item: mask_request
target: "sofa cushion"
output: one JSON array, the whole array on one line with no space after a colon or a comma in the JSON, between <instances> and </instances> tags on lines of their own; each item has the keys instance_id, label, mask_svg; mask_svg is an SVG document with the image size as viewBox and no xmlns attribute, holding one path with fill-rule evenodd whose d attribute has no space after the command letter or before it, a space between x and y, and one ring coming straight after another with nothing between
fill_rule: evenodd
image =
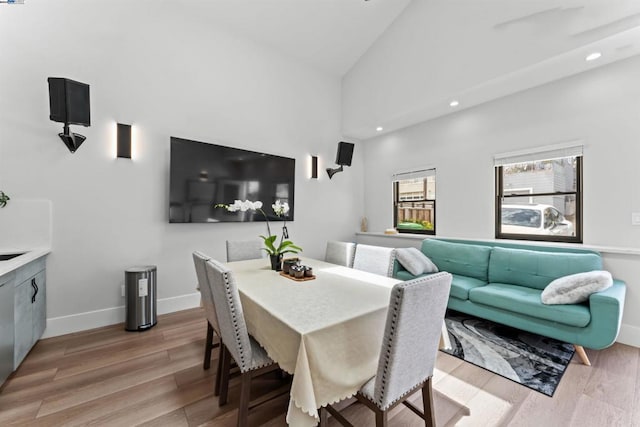
<instances>
[{"instance_id":1,"label":"sofa cushion","mask_svg":"<svg viewBox=\"0 0 640 427\"><path fill-rule=\"evenodd\" d=\"M472 302L538 318L576 327L585 327L591 321L591 315L588 307L582 304L564 305L544 305L541 301L541 291L533 288L499 283L490 283L490 284L470 290L469 298Z\"/></svg>"},{"instance_id":2,"label":"sofa cushion","mask_svg":"<svg viewBox=\"0 0 640 427\"><path fill-rule=\"evenodd\" d=\"M611 274L607 271L602 271L598 270L583 273L579 273L559 278L553 281L542 291L541 298L543 304L573 304L587 301L592 293L598 292L607 289L613 285L613 280Z\"/></svg>"},{"instance_id":3,"label":"sofa cushion","mask_svg":"<svg viewBox=\"0 0 640 427\"><path fill-rule=\"evenodd\" d=\"M602 261L599 255L592 253L551 253L528 250L493 247L489 263L488 278L489 283L505 283L543 290L549 283L558 278L572 274L602 269Z\"/></svg>"},{"instance_id":4,"label":"sofa cushion","mask_svg":"<svg viewBox=\"0 0 640 427\"><path fill-rule=\"evenodd\" d=\"M469 292L470 290L481 286L485 286L487 283L483 281L470 277L453 274L452 277L452 281L450 293L450 296L460 299L465 300L469 299Z\"/></svg>"},{"instance_id":5,"label":"sofa cushion","mask_svg":"<svg viewBox=\"0 0 640 427\"><path fill-rule=\"evenodd\" d=\"M433 261L440 271L445 271L452 274L470 277L487 282L487 275L489 259L492 249L491 247L448 242L435 239L425 239L422 244L422 252Z\"/></svg>"},{"instance_id":6,"label":"sofa cushion","mask_svg":"<svg viewBox=\"0 0 640 427\"><path fill-rule=\"evenodd\" d=\"M427 273L434 273L438 272L438 268L429 258L416 248L411 247L409 248L400 248L396 249L396 257L399 263L414 276L418 276Z\"/></svg>"},{"instance_id":7,"label":"sofa cushion","mask_svg":"<svg viewBox=\"0 0 640 427\"><path fill-rule=\"evenodd\" d=\"M398 270L394 276L394 277L403 281L406 281L414 279L421 276L416 276L412 275L409 271L403 270Z\"/></svg>"}]
</instances>

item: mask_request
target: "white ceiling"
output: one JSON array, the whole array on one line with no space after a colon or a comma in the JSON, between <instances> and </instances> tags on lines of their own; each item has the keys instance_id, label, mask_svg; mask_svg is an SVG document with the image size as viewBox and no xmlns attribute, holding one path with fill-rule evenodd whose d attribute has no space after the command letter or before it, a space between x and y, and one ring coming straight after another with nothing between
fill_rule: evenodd
<instances>
[{"instance_id":1,"label":"white ceiling","mask_svg":"<svg viewBox=\"0 0 640 427\"><path fill-rule=\"evenodd\" d=\"M387 132L470 107L632 56L640 54L640 0L592 0L570 1L548 0L414 0L350 71L343 80L343 133L351 138L365 139L379 134L374 130L379 125ZM587 63L584 58L592 51L602 51L602 58ZM458 99L461 105L455 109L448 106L451 99Z\"/></svg>"},{"instance_id":2,"label":"white ceiling","mask_svg":"<svg viewBox=\"0 0 640 427\"><path fill-rule=\"evenodd\" d=\"M323 70L340 76L346 73L360 57L375 41L404 9L411 0L213 0L203 1L188 2L182 11L192 19L199 18L208 25L216 25L270 47L284 54L306 62Z\"/></svg>"},{"instance_id":3,"label":"white ceiling","mask_svg":"<svg viewBox=\"0 0 640 427\"><path fill-rule=\"evenodd\" d=\"M381 125L387 132L466 108L640 53L640 0L303 0L195 0L179 4L181 17L201 25L218 27L338 76L345 76L343 87L348 98L351 85L362 85L355 92L375 92L370 100L360 97L353 102L354 115L350 114L347 100L343 131L346 136L362 139L376 136L375 127ZM601 50L604 54L600 60L586 64L583 57L591 50ZM460 98L460 107L453 111L448 105L448 99Z\"/></svg>"}]
</instances>

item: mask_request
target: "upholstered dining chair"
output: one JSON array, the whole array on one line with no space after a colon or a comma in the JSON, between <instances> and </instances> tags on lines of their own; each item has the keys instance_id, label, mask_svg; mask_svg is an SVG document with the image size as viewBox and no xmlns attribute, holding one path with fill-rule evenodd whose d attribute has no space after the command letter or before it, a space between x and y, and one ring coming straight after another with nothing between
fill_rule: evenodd
<instances>
[{"instance_id":1,"label":"upholstered dining chair","mask_svg":"<svg viewBox=\"0 0 640 427\"><path fill-rule=\"evenodd\" d=\"M207 276L217 314L222 340L221 348L223 361L221 376L221 382L219 405L227 404L227 396L231 358L236 362L240 372L241 382L240 400L237 426L248 426L248 415L249 409L267 400L267 396L263 396L255 403L250 402L250 390L252 378L279 369L278 365L269 357L264 349L248 333L239 294L233 272L216 260L211 259L206 262ZM281 392L276 389L276 393L269 393L274 397Z\"/></svg>"},{"instance_id":2,"label":"upholstered dining chair","mask_svg":"<svg viewBox=\"0 0 640 427\"><path fill-rule=\"evenodd\" d=\"M202 306L204 307L207 320L207 330L203 368L206 370L210 368L212 350L220 345L220 342L213 343L214 333L220 338L220 331L218 324L217 316L210 287L208 281L206 270L206 262L211 258L200 251L193 251L193 257L201 298ZM218 359L218 363L215 386L215 394L217 397L220 393L222 363L221 350Z\"/></svg>"},{"instance_id":3,"label":"upholstered dining chair","mask_svg":"<svg viewBox=\"0 0 640 427\"><path fill-rule=\"evenodd\" d=\"M325 261L330 263L349 267L353 267L354 256L356 248L356 244L351 242L329 241L327 243L325 255Z\"/></svg>"},{"instance_id":4,"label":"upholstered dining chair","mask_svg":"<svg viewBox=\"0 0 640 427\"><path fill-rule=\"evenodd\" d=\"M226 241L227 262L239 261L246 260L263 258L265 253L261 241L257 239L253 240L239 241Z\"/></svg>"},{"instance_id":5,"label":"upholstered dining chair","mask_svg":"<svg viewBox=\"0 0 640 427\"><path fill-rule=\"evenodd\" d=\"M358 244L355 250L355 254L352 268L389 277L392 277L395 257L395 249L384 247Z\"/></svg>"},{"instance_id":6,"label":"upholstered dining chair","mask_svg":"<svg viewBox=\"0 0 640 427\"><path fill-rule=\"evenodd\" d=\"M377 372L356 394L356 398L376 413L376 427L387 427L387 413L401 402L423 419L427 427L435 427L435 417L433 403L432 379L442 326L450 290L452 277L449 273L443 272L396 284L392 290ZM352 425L337 411L329 405L320 411L321 426L327 426L327 410L343 425ZM422 390L423 412L405 400L417 390Z\"/></svg>"}]
</instances>

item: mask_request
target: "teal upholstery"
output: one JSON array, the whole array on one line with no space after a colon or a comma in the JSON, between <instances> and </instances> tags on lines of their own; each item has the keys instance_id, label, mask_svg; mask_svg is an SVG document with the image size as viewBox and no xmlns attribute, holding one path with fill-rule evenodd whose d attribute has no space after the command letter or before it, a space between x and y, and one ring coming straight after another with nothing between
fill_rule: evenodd
<instances>
[{"instance_id":1,"label":"teal upholstery","mask_svg":"<svg viewBox=\"0 0 640 427\"><path fill-rule=\"evenodd\" d=\"M593 349L600 349L610 346L615 341L621 326L626 289L624 281L616 280L611 288L592 294L587 302L580 304L548 305L542 304L540 297L542 290L553 280L570 274L603 269L601 255L596 251L570 247L504 242L489 242L431 238L423 241L422 250L440 269L453 274L448 308L538 334ZM394 276L402 280L409 280L416 278L397 263L394 267Z\"/></svg>"},{"instance_id":2,"label":"teal upholstery","mask_svg":"<svg viewBox=\"0 0 640 427\"><path fill-rule=\"evenodd\" d=\"M547 253L531 250L509 249L495 247L492 252L489 264L489 283L506 283L543 290L550 282L560 277L588 271L602 270L602 261L600 256L592 253L581 254L573 253Z\"/></svg>"},{"instance_id":3,"label":"teal upholstery","mask_svg":"<svg viewBox=\"0 0 640 427\"><path fill-rule=\"evenodd\" d=\"M546 305L542 304L540 299L541 291L536 289L508 284L493 283L471 290L468 299L472 302L494 307L501 308L508 307L510 311L513 311L535 317L565 324L572 326L583 327L589 323L591 318L588 306L583 304L561 305Z\"/></svg>"},{"instance_id":4,"label":"teal upholstery","mask_svg":"<svg viewBox=\"0 0 640 427\"><path fill-rule=\"evenodd\" d=\"M485 281L487 280L489 258L491 253L491 247L481 247L462 244L453 244L433 239L427 239L423 241L421 251L434 262L440 271L446 271L450 273L474 278Z\"/></svg>"},{"instance_id":5,"label":"teal upholstery","mask_svg":"<svg viewBox=\"0 0 640 427\"><path fill-rule=\"evenodd\" d=\"M463 299L468 299L470 290L480 287L484 287L486 284L486 282L470 277L463 276L455 274L453 277L450 295L453 297Z\"/></svg>"}]
</instances>

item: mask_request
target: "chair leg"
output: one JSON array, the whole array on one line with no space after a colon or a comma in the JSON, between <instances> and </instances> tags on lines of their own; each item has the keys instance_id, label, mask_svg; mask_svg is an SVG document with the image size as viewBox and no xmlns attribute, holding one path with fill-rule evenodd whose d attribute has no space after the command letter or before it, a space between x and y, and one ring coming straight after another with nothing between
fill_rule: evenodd
<instances>
[{"instance_id":1,"label":"chair leg","mask_svg":"<svg viewBox=\"0 0 640 427\"><path fill-rule=\"evenodd\" d=\"M221 345L220 352L220 357L222 357L222 364L221 379L219 399L219 406L225 405L228 401L228 395L230 368L230 362L231 356L228 351L225 345Z\"/></svg>"},{"instance_id":2,"label":"chair leg","mask_svg":"<svg viewBox=\"0 0 640 427\"><path fill-rule=\"evenodd\" d=\"M207 320L207 333L206 338L204 358L203 369L207 371L210 367L211 356L213 345L213 337L214 331L210 323Z\"/></svg>"},{"instance_id":3,"label":"chair leg","mask_svg":"<svg viewBox=\"0 0 640 427\"><path fill-rule=\"evenodd\" d=\"M328 412L326 409L322 408L321 408L318 410L319 414L319 419L320 419L319 423L319 427L327 427L328 425Z\"/></svg>"},{"instance_id":4,"label":"chair leg","mask_svg":"<svg viewBox=\"0 0 640 427\"><path fill-rule=\"evenodd\" d=\"M434 410L433 393L432 384L432 380L433 379L429 378L424 385L422 389L423 411L425 423L425 427L435 427L436 424Z\"/></svg>"},{"instance_id":5,"label":"chair leg","mask_svg":"<svg viewBox=\"0 0 640 427\"><path fill-rule=\"evenodd\" d=\"M224 356L224 345L220 339L220 345L218 353L218 360L216 378L215 383L214 396L219 396L221 389L221 383L223 367Z\"/></svg>"},{"instance_id":6,"label":"chair leg","mask_svg":"<svg viewBox=\"0 0 640 427\"><path fill-rule=\"evenodd\" d=\"M237 427L248 427L248 415L250 399L251 383L252 376L251 372L241 374L241 385L240 400L238 412L238 418Z\"/></svg>"},{"instance_id":7,"label":"chair leg","mask_svg":"<svg viewBox=\"0 0 640 427\"><path fill-rule=\"evenodd\" d=\"M375 410L376 416L376 427L388 427L388 422L387 411Z\"/></svg>"}]
</instances>

